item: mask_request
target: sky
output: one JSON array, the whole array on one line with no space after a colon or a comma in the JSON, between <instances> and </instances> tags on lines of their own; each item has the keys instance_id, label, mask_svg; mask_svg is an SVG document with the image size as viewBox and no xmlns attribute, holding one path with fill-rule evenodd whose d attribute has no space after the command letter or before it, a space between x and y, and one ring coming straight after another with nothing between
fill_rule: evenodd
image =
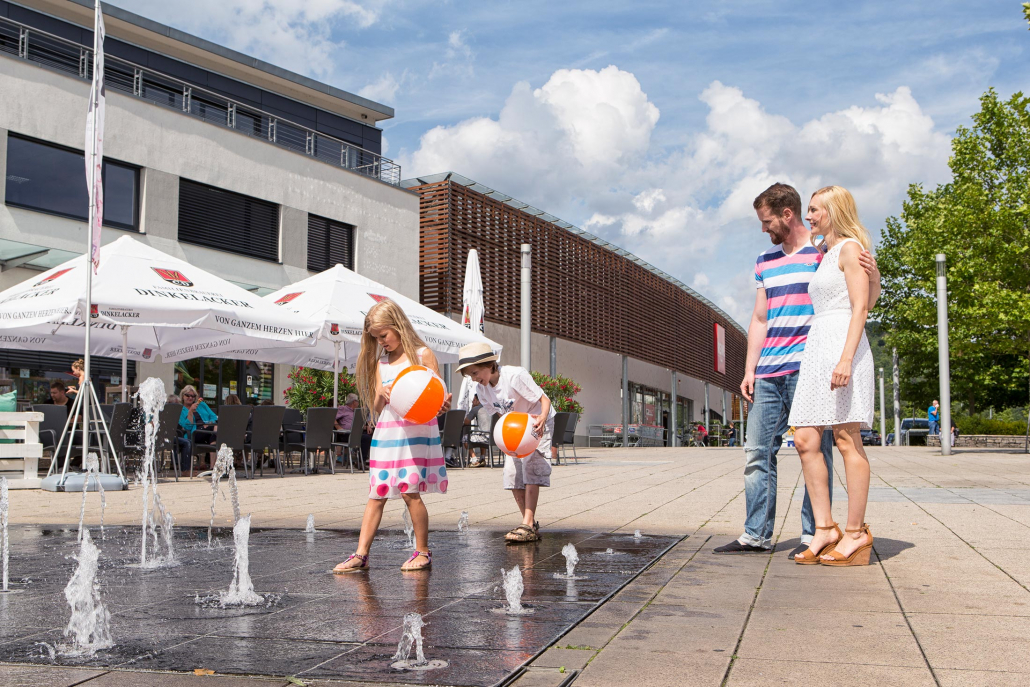
<instances>
[{"instance_id":1,"label":"sky","mask_svg":"<svg viewBox=\"0 0 1030 687\"><path fill-rule=\"evenodd\" d=\"M382 123L387 156L402 164L403 178L453 171L535 206L633 252L698 290L746 326L754 303L753 260L770 245L751 208L754 197L775 180L795 185L805 200L822 185L839 184L850 189L875 243L887 217L898 215L910 183L932 187L947 180L950 139L978 110L978 98L991 86L1006 98L1016 91L1030 92L1030 34L1018 0L827 3L754 0L713 2L448 0L114 0L112 4L395 108L396 116Z\"/></svg>"}]
</instances>

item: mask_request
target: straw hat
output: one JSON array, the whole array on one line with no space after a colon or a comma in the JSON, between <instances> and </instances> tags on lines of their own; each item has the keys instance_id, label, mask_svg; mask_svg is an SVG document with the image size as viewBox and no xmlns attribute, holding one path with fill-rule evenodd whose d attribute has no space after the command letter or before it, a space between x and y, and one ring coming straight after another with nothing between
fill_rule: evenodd
<instances>
[{"instance_id":1,"label":"straw hat","mask_svg":"<svg viewBox=\"0 0 1030 687\"><path fill-rule=\"evenodd\" d=\"M461 347L459 354L459 359L457 369L460 373L462 369L471 365L492 362L496 362L498 358L497 354L490 348L489 344L482 342L475 342Z\"/></svg>"}]
</instances>

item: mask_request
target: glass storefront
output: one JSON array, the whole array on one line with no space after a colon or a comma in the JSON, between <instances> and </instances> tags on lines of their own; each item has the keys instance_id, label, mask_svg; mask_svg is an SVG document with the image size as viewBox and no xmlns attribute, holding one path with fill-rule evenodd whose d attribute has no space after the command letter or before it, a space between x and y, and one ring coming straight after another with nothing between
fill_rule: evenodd
<instances>
[{"instance_id":1,"label":"glass storefront","mask_svg":"<svg viewBox=\"0 0 1030 687\"><path fill-rule=\"evenodd\" d=\"M184 386L191 385L197 388L202 398L213 408L217 408L229 394L236 394L243 404L257 405L266 400L272 400L274 364L245 360L233 360L213 358L196 358L175 364L174 393L179 394Z\"/></svg>"},{"instance_id":2,"label":"glass storefront","mask_svg":"<svg viewBox=\"0 0 1030 687\"><path fill-rule=\"evenodd\" d=\"M630 424L641 424L656 427L661 427L665 430L666 442L668 441L668 433L670 422L670 401L671 395L667 392L630 382ZM677 423L676 432L682 435L684 431L693 420L694 414L693 401L683 397L677 397Z\"/></svg>"}]
</instances>

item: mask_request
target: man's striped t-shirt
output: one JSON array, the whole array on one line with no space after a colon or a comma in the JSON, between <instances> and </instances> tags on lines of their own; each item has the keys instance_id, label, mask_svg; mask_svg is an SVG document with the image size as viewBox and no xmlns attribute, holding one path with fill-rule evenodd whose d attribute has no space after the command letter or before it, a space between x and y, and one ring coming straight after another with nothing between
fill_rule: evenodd
<instances>
[{"instance_id":1,"label":"man's striped t-shirt","mask_svg":"<svg viewBox=\"0 0 1030 687\"><path fill-rule=\"evenodd\" d=\"M802 354L814 312L807 286L817 270L823 255L814 245L810 244L787 256L779 244L762 253L757 260L755 274L757 288L764 288L767 301L767 332L756 371L756 378L781 376L799 371Z\"/></svg>"}]
</instances>

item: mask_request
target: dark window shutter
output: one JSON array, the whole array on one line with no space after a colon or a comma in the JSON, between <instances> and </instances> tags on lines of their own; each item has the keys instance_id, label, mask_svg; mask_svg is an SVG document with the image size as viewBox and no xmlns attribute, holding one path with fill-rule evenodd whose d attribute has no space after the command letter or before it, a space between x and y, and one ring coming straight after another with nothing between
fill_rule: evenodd
<instances>
[{"instance_id":1,"label":"dark window shutter","mask_svg":"<svg viewBox=\"0 0 1030 687\"><path fill-rule=\"evenodd\" d=\"M178 236L180 241L275 262L279 261L278 241L279 227L279 208L277 204L180 178L179 197Z\"/></svg>"},{"instance_id":2,"label":"dark window shutter","mask_svg":"<svg viewBox=\"0 0 1030 687\"><path fill-rule=\"evenodd\" d=\"M310 271L321 272L339 263L349 269L353 269L354 263L354 226L309 214L308 219L308 255L307 266Z\"/></svg>"}]
</instances>

